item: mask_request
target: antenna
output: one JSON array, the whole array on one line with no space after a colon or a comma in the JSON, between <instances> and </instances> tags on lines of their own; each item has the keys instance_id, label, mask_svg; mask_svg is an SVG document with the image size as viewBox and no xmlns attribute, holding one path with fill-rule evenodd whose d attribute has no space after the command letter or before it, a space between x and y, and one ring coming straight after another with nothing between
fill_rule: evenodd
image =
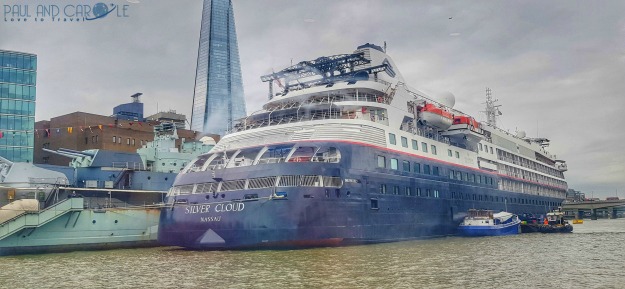
<instances>
[{"instance_id":1,"label":"antenna","mask_svg":"<svg viewBox=\"0 0 625 289\"><path fill-rule=\"evenodd\" d=\"M387 50L387 44L385 40L384 42L384 51L386 54Z\"/></svg>"},{"instance_id":2,"label":"antenna","mask_svg":"<svg viewBox=\"0 0 625 289\"><path fill-rule=\"evenodd\" d=\"M496 120L498 116L502 115L501 110L500 112L499 107L502 105L495 105L495 103L499 100L497 99L493 100L492 95L492 91L491 89L487 87L486 90L486 102L484 103L486 106L485 111L481 111L486 114L487 119L487 123L489 126L496 127Z\"/></svg>"},{"instance_id":3,"label":"antenna","mask_svg":"<svg viewBox=\"0 0 625 289\"><path fill-rule=\"evenodd\" d=\"M137 103L141 101L139 101L139 96L140 96L144 93L136 93L132 95L131 96L132 100L133 98L133 103Z\"/></svg>"}]
</instances>

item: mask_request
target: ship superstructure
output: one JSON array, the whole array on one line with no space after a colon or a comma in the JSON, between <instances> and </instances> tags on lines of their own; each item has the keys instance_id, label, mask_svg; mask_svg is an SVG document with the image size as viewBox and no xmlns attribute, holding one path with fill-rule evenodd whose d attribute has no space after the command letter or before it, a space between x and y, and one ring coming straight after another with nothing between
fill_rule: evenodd
<instances>
[{"instance_id":1,"label":"ship superstructure","mask_svg":"<svg viewBox=\"0 0 625 289\"><path fill-rule=\"evenodd\" d=\"M455 100L451 93L435 98L408 86L391 58L378 45L364 44L352 53L323 57L303 62L260 78L269 84L269 99L262 109L238 121L209 154L202 155L182 170L169 193L168 200L172 207L162 211L158 240L165 244L197 248L293 247L383 242L452 235L469 209L505 210L514 213L545 213L559 205L564 198L567 187L563 174L567 164L544 150L549 140L526 138L522 133L512 135L496 127L494 123L481 123L471 116L453 108ZM487 101L487 114L499 114L492 98Z\"/></svg>"}]
</instances>

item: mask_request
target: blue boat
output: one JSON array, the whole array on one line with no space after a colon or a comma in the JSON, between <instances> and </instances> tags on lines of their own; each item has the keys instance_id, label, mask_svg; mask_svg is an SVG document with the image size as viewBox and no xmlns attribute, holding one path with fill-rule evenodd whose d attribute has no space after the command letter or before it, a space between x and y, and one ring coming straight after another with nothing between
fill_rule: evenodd
<instances>
[{"instance_id":1,"label":"blue boat","mask_svg":"<svg viewBox=\"0 0 625 289\"><path fill-rule=\"evenodd\" d=\"M517 215L507 212L501 212L493 214L493 210L469 210L467 216L461 224L460 223L459 230L460 234L466 236L491 236L512 235L520 233L520 226L521 222Z\"/></svg>"}]
</instances>

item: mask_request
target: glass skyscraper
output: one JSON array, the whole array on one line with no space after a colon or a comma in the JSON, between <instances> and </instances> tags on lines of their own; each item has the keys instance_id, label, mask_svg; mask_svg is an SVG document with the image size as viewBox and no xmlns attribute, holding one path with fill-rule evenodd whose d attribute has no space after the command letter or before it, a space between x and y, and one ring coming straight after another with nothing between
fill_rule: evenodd
<instances>
[{"instance_id":1,"label":"glass skyscraper","mask_svg":"<svg viewBox=\"0 0 625 289\"><path fill-rule=\"evenodd\" d=\"M36 55L19 52L0 50L0 156L15 162L33 162L33 156L36 89L36 77L37 59Z\"/></svg>"},{"instance_id":2,"label":"glass skyscraper","mask_svg":"<svg viewBox=\"0 0 625 289\"><path fill-rule=\"evenodd\" d=\"M246 111L236 33L232 2L231 0L204 0L196 73L194 96L191 123L191 130L222 135L231 127L233 121L246 116Z\"/></svg>"}]
</instances>

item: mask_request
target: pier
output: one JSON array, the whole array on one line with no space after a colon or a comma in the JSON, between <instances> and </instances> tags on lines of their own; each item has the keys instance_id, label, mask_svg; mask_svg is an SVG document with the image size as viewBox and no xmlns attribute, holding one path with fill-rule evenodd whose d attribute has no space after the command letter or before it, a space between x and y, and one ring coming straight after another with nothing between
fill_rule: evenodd
<instances>
[{"instance_id":1,"label":"pier","mask_svg":"<svg viewBox=\"0 0 625 289\"><path fill-rule=\"evenodd\" d=\"M625 200L593 200L591 201L586 201L569 203L565 203L562 205L562 209L567 216L574 215L578 219L583 219L585 212L590 211L592 220L596 220L598 211L604 211L609 213L610 218L618 218L618 210L625 210Z\"/></svg>"}]
</instances>

